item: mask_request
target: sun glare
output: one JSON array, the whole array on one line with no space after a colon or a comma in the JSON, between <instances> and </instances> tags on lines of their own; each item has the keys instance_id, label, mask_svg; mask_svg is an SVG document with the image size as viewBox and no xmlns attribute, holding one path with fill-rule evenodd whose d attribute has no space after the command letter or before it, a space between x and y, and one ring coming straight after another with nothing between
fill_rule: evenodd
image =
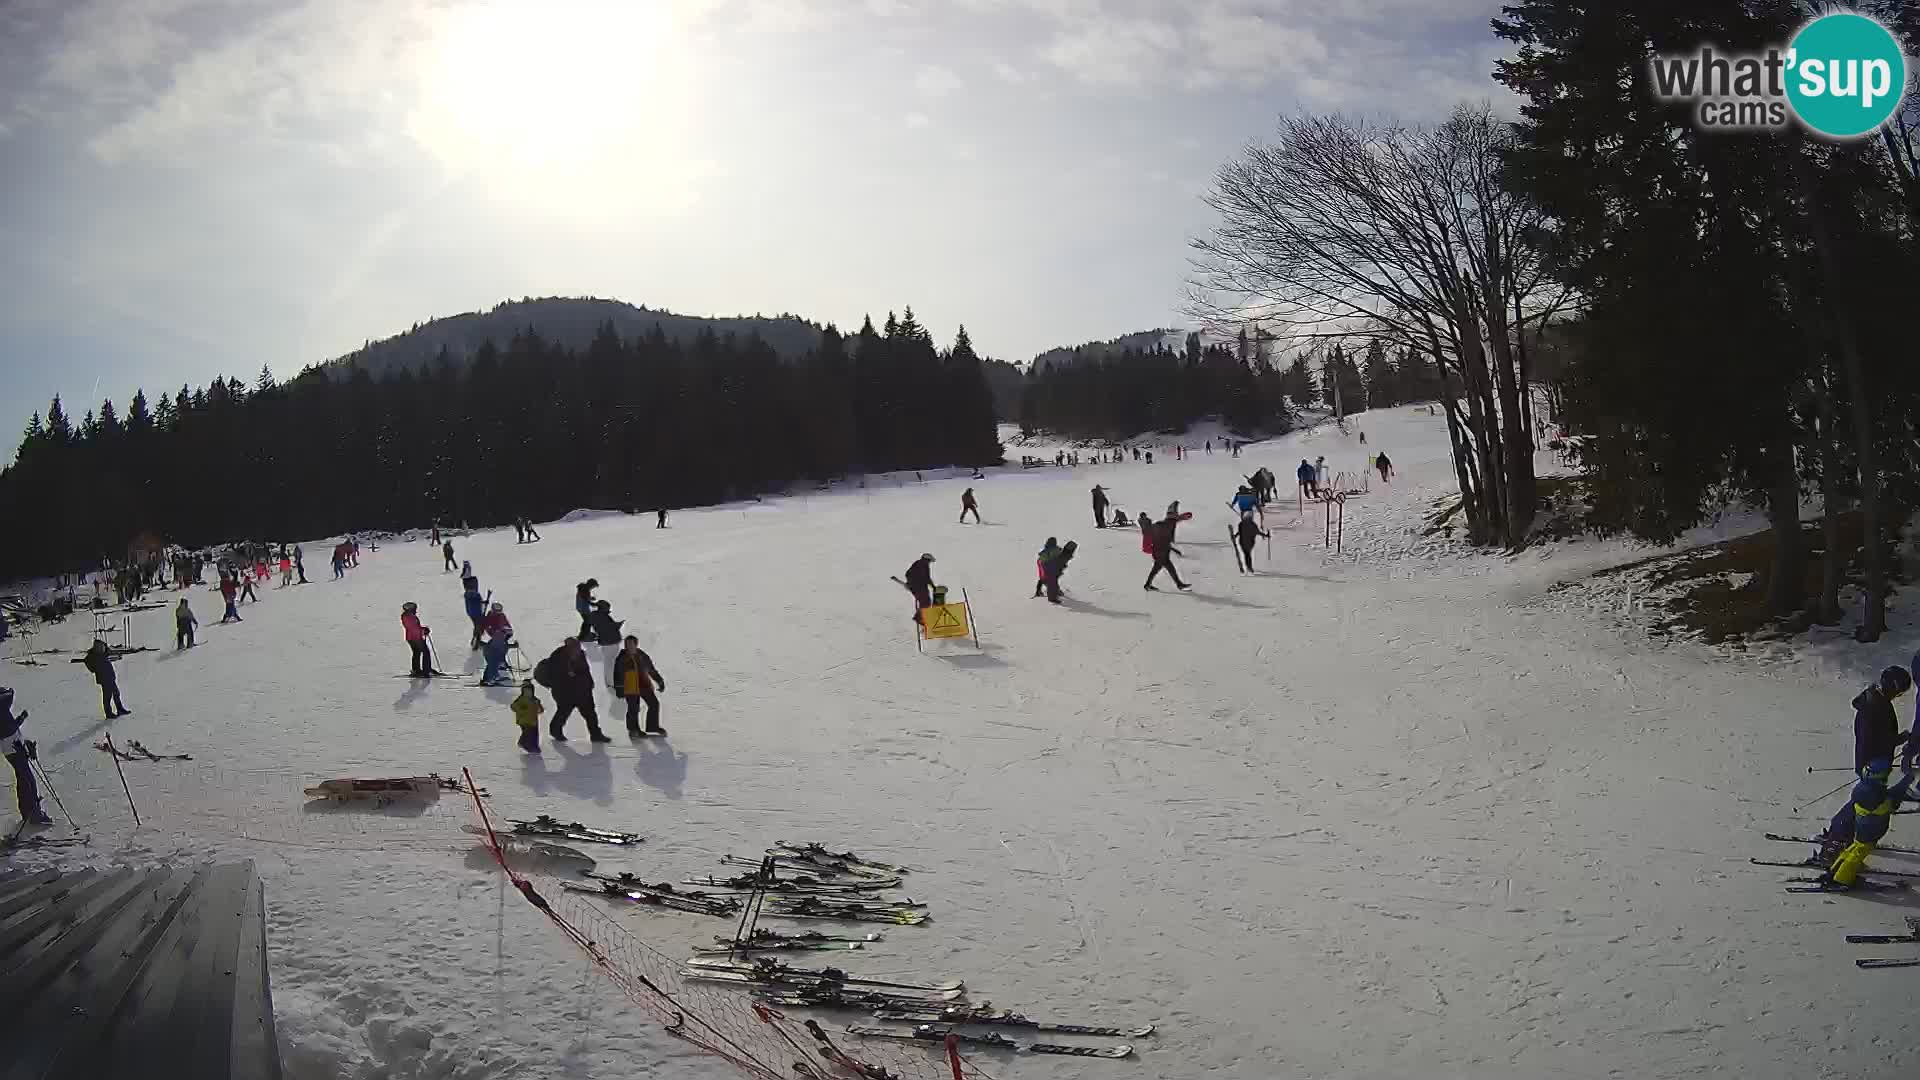
<instances>
[{"instance_id":1,"label":"sun glare","mask_svg":"<svg viewBox=\"0 0 1920 1080\"><path fill-rule=\"evenodd\" d=\"M678 126L678 99L670 73L679 66L670 5L642 0L497 0L452 11L423 58L421 106L414 119L414 134L447 165L458 168L507 160L541 173L581 170L646 134L650 126Z\"/></svg>"}]
</instances>

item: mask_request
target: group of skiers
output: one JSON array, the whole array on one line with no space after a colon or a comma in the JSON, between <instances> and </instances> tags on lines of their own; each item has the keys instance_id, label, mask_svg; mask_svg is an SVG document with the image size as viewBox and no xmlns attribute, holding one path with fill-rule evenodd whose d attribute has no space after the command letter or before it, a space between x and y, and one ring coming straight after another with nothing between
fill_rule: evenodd
<instances>
[{"instance_id":1,"label":"group of skiers","mask_svg":"<svg viewBox=\"0 0 1920 1080\"><path fill-rule=\"evenodd\" d=\"M1885 669L1877 680L1853 699L1856 780L1844 804L1817 838L1818 847L1808 862L1826 868L1821 880L1828 889L1845 890L1856 887L1868 859L1889 830L1891 818L1904 802L1913 800L1920 740L1912 730L1901 732L1893 703L1913 689L1913 678L1909 670L1895 666ZM1895 751L1900 751L1900 780L1893 781ZM1920 653L1912 658L1913 669L1920 670Z\"/></svg>"}]
</instances>

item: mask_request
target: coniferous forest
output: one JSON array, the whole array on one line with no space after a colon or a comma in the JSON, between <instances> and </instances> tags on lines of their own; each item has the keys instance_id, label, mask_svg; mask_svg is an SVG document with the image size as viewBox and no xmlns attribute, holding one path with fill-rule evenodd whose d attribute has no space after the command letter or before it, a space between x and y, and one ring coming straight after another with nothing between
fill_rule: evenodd
<instances>
[{"instance_id":1,"label":"coniferous forest","mask_svg":"<svg viewBox=\"0 0 1920 1080\"><path fill-rule=\"evenodd\" d=\"M1146 431L1179 430L1201 417L1218 416L1238 430L1281 433L1289 429L1290 419L1280 372L1243 340L1238 349L1218 345L1204 346L1198 334L1189 334L1182 351L1166 349L1075 350L1068 359L1038 361L1028 373L1018 416L1023 432L1047 431L1077 438L1127 438Z\"/></svg>"},{"instance_id":2,"label":"coniferous forest","mask_svg":"<svg viewBox=\"0 0 1920 1080\"><path fill-rule=\"evenodd\" d=\"M241 539L276 541L439 523L499 524L524 514L541 521L580 507L634 509L696 505L830 479L846 473L999 462L992 394L964 328L950 349L940 350L910 310L846 337L829 327L811 352L786 360L758 338L704 336L678 343L658 332L626 341L606 325L584 350L563 349L530 332L481 346L465 365L443 351L419 367L375 378L350 364L315 367L280 383L264 368L251 383L229 378L150 397L141 389L121 408L108 399L76 420L58 398L30 422L13 465L0 474L0 502L12 520L0 537L0 574L19 575L71 570L103 558L122 558L133 538L149 535L190 548Z\"/></svg>"}]
</instances>

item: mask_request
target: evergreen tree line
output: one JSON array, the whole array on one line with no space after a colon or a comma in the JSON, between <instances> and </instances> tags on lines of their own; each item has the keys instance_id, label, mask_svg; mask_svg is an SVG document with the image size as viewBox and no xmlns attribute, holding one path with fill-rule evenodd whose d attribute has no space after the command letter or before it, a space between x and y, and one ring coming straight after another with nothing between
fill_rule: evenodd
<instances>
[{"instance_id":1,"label":"evergreen tree line","mask_svg":"<svg viewBox=\"0 0 1920 1080\"><path fill-rule=\"evenodd\" d=\"M480 347L464 372L444 349L417 372L404 368L377 381L362 369L312 368L283 383L264 368L251 387L232 377L151 400L139 390L121 415L110 399L75 424L58 398L29 424L13 465L0 474L0 505L11 527L0 533L0 574L19 575L64 571L125 554L130 539L147 534L191 548L240 539L316 538L359 529L397 529L433 523L497 524L522 515L543 520L580 507L638 509L695 505L862 472L999 462L991 391L964 328L951 349L939 350L909 309L877 331L869 320L850 338L828 327L815 350L786 362L760 339L706 335L681 344L655 332L625 341L607 324L583 351L564 349L529 331Z\"/></svg>"},{"instance_id":2,"label":"evergreen tree line","mask_svg":"<svg viewBox=\"0 0 1920 1080\"><path fill-rule=\"evenodd\" d=\"M1075 350L1070 361L1037 363L1026 375L1019 416L1022 432L1048 431L1075 438L1126 438L1142 432L1181 430L1202 417L1218 416L1238 430L1281 433L1292 425L1280 375L1264 355L1220 345L1203 346L1198 334L1190 334L1183 349Z\"/></svg>"},{"instance_id":3,"label":"evergreen tree line","mask_svg":"<svg viewBox=\"0 0 1920 1080\"><path fill-rule=\"evenodd\" d=\"M1774 613L1833 624L1855 545L1842 539L1841 516L1856 511L1868 542L1860 549L1866 605L1858 636L1871 641L1882 632L1890 553L1900 524L1920 500L1920 389L1911 311L1920 290L1920 94L1879 133L1846 143L1821 140L1799 131L1718 133L1696 128L1683 105L1658 104L1649 87L1648 55L1694 49L1704 40L1726 55L1755 52L1790 41L1808 13L1790 0L1617 0L1600 19L1579 0L1513 0L1494 29L1520 49L1495 76L1526 102L1501 183L1546 213L1539 240L1580 299L1577 321L1569 323L1561 397L1568 426L1586 435L1584 461L1596 516L1622 522L1638 535L1665 541L1704 519L1730 490L1767 509L1773 525L1767 600ZM1895 29L1910 55L1920 52L1920 5L1868 0L1856 6ZM1811 566L1799 503L1806 494L1824 496L1823 564Z\"/></svg>"},{"instance_id":4,"label":"evergreen tree line","mask_svg":"<svg viewBox=\"0 0 1920 1080\"><path fill-rule=\"evenodd\" d=\"M1335 409L1337 385L1339 408L1347 413L1437 399L1442 393L1439 371L1431 359L1415 349L1402 347L1391 360L1387 344L1382 338L1371 338L1363 354L1357 354L1341 343L1311 348L1295 356L1281 374L1281 388L1288 402L1300 409L1318 405Z\"/></svg>"}]
</instances>

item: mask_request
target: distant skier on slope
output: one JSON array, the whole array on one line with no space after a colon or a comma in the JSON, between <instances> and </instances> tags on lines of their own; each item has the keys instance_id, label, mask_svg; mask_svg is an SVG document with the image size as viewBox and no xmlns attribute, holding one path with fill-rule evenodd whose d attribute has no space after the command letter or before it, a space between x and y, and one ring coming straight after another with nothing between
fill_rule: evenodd
<instances>
[{"instance_id":1,"label":"distant skier on slope","mask_svg":"<svg viewBox=\"0 0 1920 1080\"><path fill-rule=\"evenodd\" d=\"M450 538L442 543L441 547L444 563L443 572L454 572L457 568L454 555L454 549Z\"/></svg>"},{"instance_id":2,"label":"distant skier on slope","mask_svg":"<svg viewBox=\"0 0 1920 1080\"><path fill-rule=\"evenodd\" d=\"M1257 537L1265 537L1271 535L1258 527L1251 512L1245 512L1241 517L1235 531L1235 536L1243 557L1243 566L1248 573L1253 571L1252 555Z\"/></svg>"},{"instance_id":3,"label":"distant skier on slope","mask_svg":"<svg viewBox=\"0 0 1920 1080\"><path fill-rule=\"evenodd\" d=\"M1299 487L1304 497L1308 499L1318 499L1318 487L1317 474L1312 464L1303 458L1296 472Z\"/></svg>"},{"instance_id":4,"label":"distant skier on slope","mask_svg":"<svg viewBox=\"0 0 1920 1080\"><path fill-rule=\"evenodd\" d=\"M1096 528L1103 529L1107 527L1106 511L1109 505L1109 499L1103 486L1095 484L1091 490L1091 502Z\"/></svg>"},{"instance_id":5,"label":"distant skier on slope","mask_svg":"<svg viewBox=\"0 0 1920 1080\"><path fill-rule=\"evenodd\" d=\"M541 540L541 537L531 520L523 516L522 521L525 528L527 542L537 542Z\"/></svg>"},{"instance_id":6,"label":"distant skier on slope","mask_svg":"<svg viewBox=\"0 0 1920 1080\"><path fill-rule=\"evenodd\" d=\"M238 593L238 587L230 572L221 572L219 590L226 605L220 623L225 623L237 621L243 621L236 608L236 597Z\"/></svg>"},{"instance_id":7,"label":"distant skier on slope","mask_svg":"<svg viewBox=\"0 0 1920 1080\"><path fill-rule=\"evenodd\" d=\"M581 620L581 626L576 636L583 638L590 636L592 632L591 615L594 605L593 590L600 586L596 578L590 578L576 586L575 609Z\"/></svg>"},{"instance_id":8,"label":"distant skier on slope","mask_svg":"<svg viewBox=\"0 0 1920 1080\"><path fill-rule=\"evenodd\" d=\"M303 548L297 544L293 550L293 561L298 580L295 584L302 584L309 583L304 574Z\"/></svg>"},{"instance_id":9,"label":"distant skier on slope","mask_svg":"<svg viewBox=\"0 0 1920 1080\"><path fill-rule=\"evenodd\" d=\"M962 509L958 523L964 523L968 513L972 513L976 524L981 523L977 502L972 487L968 487L963 492L961 498Z\"/></svg>"},{"instance_id":10,"label":"distant skier on slope","mask_svg":"<svg viewBox=\"0 0 1920 1080\"><path fill-rule=\"evenodd\" d=\"M121 700L111 651L104 640L96 638L83 658L83 665L95 678L101 693L103 710L106 719L110 720L129 713Z\"/></svg>"},{"instance_id":11,"label":"distant skier on slope","mask_svg":"<svg viewBox=\"0 0 1920 1080\"><path fill-rule=\"evenodd\" d=\"M417 613L417 605L410 601L403 604L400 620L403 627L403 635L410 649L410 676L415 677L427 677L438 673L433 670L429 645L430 627L423 625Z\"/></svg>"},{"instance_id":12,"label":"distant skier on slope","mask_svg":"<svg viewBox=\"0 0 1920 1080\"><path fill-rule=\"evenodd\" d=\"M1394 467L1389 457L1385 451L1381 451L1375 457L1375 467L1384 483L1390 483L1394 475Z\"/></svg>"},{"instance_id":13,"label":"distant skier on slope","mask_svg":"<svg viewBox=\"0 0 1920 1080\"><path fill-rule=\"evenodd\" d=\"M668 527L668 509L663 506L656 510L656 529L664 529Z\"/></svg>"},{"instance_id":14,"label":"distant skier on slope","mask_svg":"<svg viewBox=\"0 0 1920 1080\"><path fill-rule=\"evenodd\" d=\"M9 687L0 687L0 747L15 773L17 806L25 824L50 825L54 823L42 808L31 763L37 756L37 744L25 736L23 725L29 714L24 708L16 715L13 710L15 691Z\"/></svg>"}]
</instances>

